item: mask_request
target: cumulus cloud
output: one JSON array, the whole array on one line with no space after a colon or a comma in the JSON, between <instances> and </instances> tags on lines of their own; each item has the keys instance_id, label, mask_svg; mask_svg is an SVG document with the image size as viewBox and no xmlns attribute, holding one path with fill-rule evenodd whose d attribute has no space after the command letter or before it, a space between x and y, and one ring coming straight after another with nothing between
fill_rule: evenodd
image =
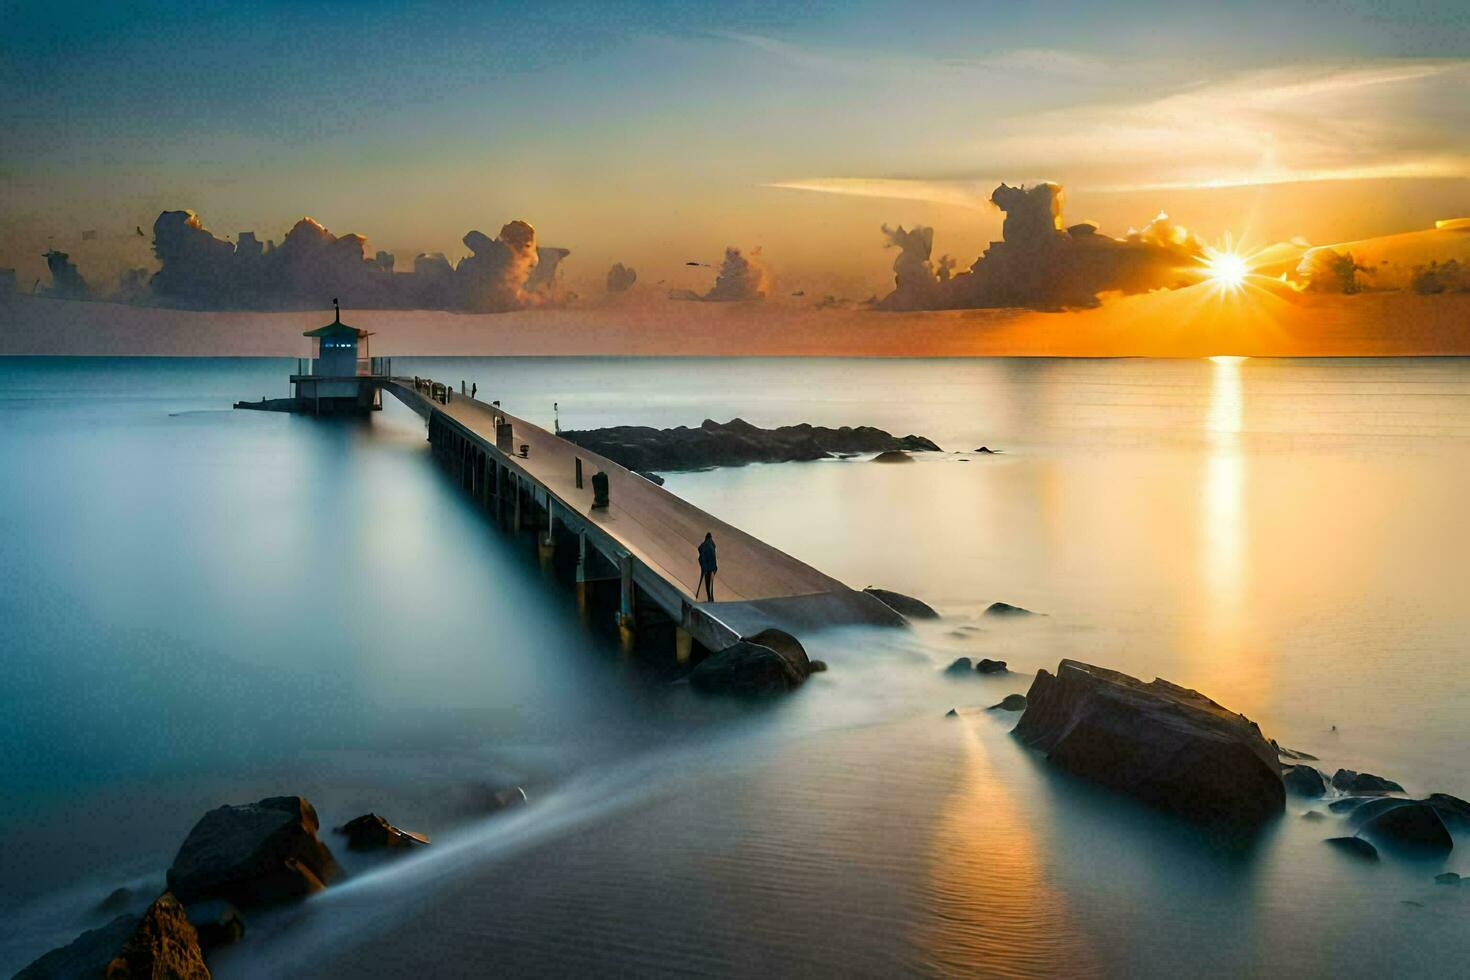
<instances>
[{"instance_id":1,"label":"cumulus cloud","mask_svg":"<svg viewBox=\"0 0 1470 980\"><path fill-rule=\"evenodd\" d=\"M161 267L147 285L154 302L197 309L304 309L321 307L334 295L358 307L447 309L480 312L502 312L555 301L559 266L569 250L537 245L534 227L519 219L504 225L496 239L474 229L462 239L471 253L455 266L441 253L419 254L411 272L397 273L393 254L380 250L369 256L366 238L355 234L336 236L310 217L300 219L278 245L261 241L251 232L240 233L236 245L212 235L192 211L165 211L154 224L154 253Z\"/></svg>"},{"instance_id":2,"label":"cumulus cloud","mask_svg":"<svg viewBox=\"0 0 1470 980\"><path fill-rule=\"evenodd\" d=\"M676 291L670 294L673 299L713 302L732 302L762 300L769 289L769 275L760 258L760 248L754 249L747 255L735 246L728 246L713 286L707 293L700 294L686 290Z\"/></svg>"},{"instance_id":3,"label":"cumulus cloud","mask_svg":"<svg viewBox=\"0 0 1470 980\"><path fill-rule=\"evenodd\" d=\"M625 266L620 262L615 264L609 269L606 280L606 288L609 293L616 293L623 292L631 288L638 278L635 269Z\"/></svg>"},{"instance_id":4,"label":"cumulus cloud","mask_svg":"<svg viewBox=\"0 0 1470 980\"><path fill-rule=\"evenodd\" d=\"M1187 268L1196 264L1202 250L1199 242L1186 230L1161 213L1152 222L1120 239L1102 235L1092 223L1063 227L1063 194L1060 185L1045 182L1028 188L1002 184L991 194L991 202L1005 213L1002 242L993 242L968 270L952 275L953 262L944 256L936 267L931 261L934 233L929 227L883 229L887 246L901 249L894 263L895 289L876 304L882 310L906 310L1017 307L1050 310L1095 306L1099 293L1110 291L1135 292L1183 285L1190 281Z\"/></svg>"},{"instance_id":5,"label":"cumulus cloud","mask_svg":"<svg viewBox=\"0 0 1470 980\"><path fill-rule=\"evenodd\" d=\"M52 280L51 286L44 290L44 295L65 299L91 299L91 289L67 253L52 249L44 254Z\"/></svg>"}]
</instances>

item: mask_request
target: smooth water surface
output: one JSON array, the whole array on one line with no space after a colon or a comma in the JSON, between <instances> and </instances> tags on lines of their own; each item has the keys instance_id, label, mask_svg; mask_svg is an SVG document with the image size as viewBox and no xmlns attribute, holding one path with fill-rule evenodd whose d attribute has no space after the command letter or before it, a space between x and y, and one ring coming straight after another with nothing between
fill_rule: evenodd
<instances>
[{"instance_id":1,"label":"smooth water surface","mask_svg":"<svg viewBox=\"0 0 1470 980\"><path fill-rule=\"evenodd\" d=\"M1015 717L980 711L1068 656L1193 686L1254 719L1285 744L1425 790L1468 795L1470 575L1470 363L1458 360L1306 361L397 359L396 370L473 383L518 415L570 428L742 418L757 424L868 424L931 436L947 451L900 467L850 460L667 474L669 489L849 582L918 594L946 614L911 633L834 631L807 642L832 667L790 698L759 706L705 701L621 652L537 566L532 546L496 531L431 464L419 419L392 401L365 425L229 410L234 399L284 394L285 361L0 359L0 647L0 814L11 840L0 856L0 972L106 919L91 906L120 883L155 886L188 828L207 807L287 792L308 795L329 825L371 809L436 838L420 856L386 865L352 864L353 878L298 908L252 919L248 942L214 961L219 976L452 975L516 972L1167 974L1454 972L1470 952L1470 890L1433 884L1437 870L1470 872L1457 851L1445 862L1355 865L1319 842L1338 825L1301 820L1302 800L1252 847L1225 847L1172 820L1047 770L1006 735ZM950 680L939 669L958 655L1006 658L1013 675ZM486 818L486 793L516 782L532 804ZM995 599L1049 613L1020 623L979 615Z\"/></svg>"}]
</instances>

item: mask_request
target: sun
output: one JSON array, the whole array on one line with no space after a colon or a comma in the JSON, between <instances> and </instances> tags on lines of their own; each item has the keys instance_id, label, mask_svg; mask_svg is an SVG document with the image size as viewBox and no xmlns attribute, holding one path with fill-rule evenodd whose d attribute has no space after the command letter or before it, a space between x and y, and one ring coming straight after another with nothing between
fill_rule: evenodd
<instances>
[{"instance_id":1,"label":"sun","mask_svg":"<svg viewBox=\"0 0 1470 980\"><path fill-rule=\"evenodd\" d=\"M1203 266L1206 278L1220 290L1233 292L1242 289L1251 270L1247 258L1235 252L1211 250L1206 256Z\"/></svg>"}]
</instances>

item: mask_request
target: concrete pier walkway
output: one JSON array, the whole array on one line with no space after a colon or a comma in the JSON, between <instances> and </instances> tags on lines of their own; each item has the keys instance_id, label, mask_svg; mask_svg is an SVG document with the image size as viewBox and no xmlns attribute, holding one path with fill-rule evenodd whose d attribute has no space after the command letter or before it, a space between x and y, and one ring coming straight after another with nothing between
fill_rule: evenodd
<instances>
[{"instance_id":1,"label":"concrete pier walkway","mask_svg":"<svg viewBox=\"0 0 1470 980\"><path fill-rule=\"evenodd\" d=\"M691 635L712 650L771 626L796 634L825 626L857 623L899 625L904 620L873 596L856 590L746 532L719 519L639 475L486 402L454 393L443 403L408 378L386 378L380 385L431 423L432 439L436 414L462 442L462 448L486 476L478 477L494 495L507 477L545 508L548 518L585 537L623 574L625 592L637 587ZM719 551L714 603L700 602L694 593L700 578L696 551L706 532L712 533ZM601 470L609 482L609 506L595 510L592 476ZM510 424L511 442L497 444L497 419ZM577 487L577 459L582 464L582 487Z\"/></svg>"}]
</instances>

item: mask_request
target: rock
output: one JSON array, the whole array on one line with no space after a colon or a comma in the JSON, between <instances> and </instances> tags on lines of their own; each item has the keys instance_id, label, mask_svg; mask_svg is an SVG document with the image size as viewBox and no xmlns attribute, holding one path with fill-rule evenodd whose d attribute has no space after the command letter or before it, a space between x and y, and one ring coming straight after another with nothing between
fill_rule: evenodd
<instances>
[{"instance_id":1,"label":"rock","mask_svg":"<svg viewBox=\"0 0 1470 980\"><path fill-rule=\"evenodd\" d=\"M387 849L405 850L428 845L430 841L427 836L398 828L376 813L368 813L353 819L333 831L348 837L348 849L359 851L370 851Z\"/></svg>"},{"instance_id":2,"label":"rock","mask_svg":"<svg viewBox=\"0 0 1470 980\"><path fill-rule=\"evenodd\" d=\"M1407 804L1409 801L1400 797L1376 797L1362 798L1358 805L1352 808L1348 813L1348 824L1355 829L1362 827L1368 822L1390 809Z\"/></svg>"},{"instance_id":3,"label":"rock","mask_svg":"<svg viewBox=\"0 0 1470 980\"><path fill-rule=\"evenodd\" d=\"M974 452L978 454L995 454L997 451L992 450L985 446L982 446L977 449Z\"/></svg>"},{"instance_id":4,"label":"rock","mask_svg":"<svg viewBox=\"0 0 1470 980\"><path fill-rule=\"evenodd\" d=\"M945 717L949 718L952 717L958 717L959 715L957 709L953 708L946 712Z\"/></svg>"},{"instance_id":5,"label":"rock","mask_svg":"<svg viewBox=\"0 0 1470 980\"><path fill-rule=\"evenodd\" d=\"M1277 757L1254 723L1196 692L1159 679L1146 684L1126 674L1064 659L1055 675L1039 670L1027 696L1027 707L1013 732L1021 741L1044 752L1049 761L1060 768L1202 823L1251 828L1284 812L1285 795Z\"/></svg>"},{"instance_id":6,"label":"rock","mask_svg":"<svg viewBox=\"0 0 1470 980\"><path fill-rule=\"evenodd\" d=\"M659 486L663 486L665 483L665 479L656 473L648 471L638 471L637 475Z\"/></svg>"},{"instance_id":7,"label":"rock","mask_svg":"<svg viewBox=\"0 0 1470 980\"><path fill-rule=\"evenodd\" d=\"M132 934L140 919L138 915L122 914L99 928L83 932L69 944L49 951L15 974L14 980L73 980L80 977L101 977L113 957Z\"/></svg>"},{"instance_id":8,"label":"rock","mask_svg":"<svg viewBox=\"0 0 1470 980\"><path fill-rule=\"evenodd\" d=\"M985 674L1008 673L1007 663L1004 661L995 660L987 658L981 658L976 663L975 668L978 673Z\"/></svg>"},{"instance_id":9,"label":"rock","mask_svg":"<svg viewBox=\"0 0 1470 980\"><path fill-rule=\"evenodd\" d=\"M907 619L920 619L927 620L940 618L939 613L923 602L915 598L883 589L868 587L862 591L873 596Z\"/></svg>"},{"instance_id":10,"label":"rock","mask_svg":"<svg viewBox=\"0 0 1470 980\"><path fill-rule=\"evenodd\" d=\"M184 909L190 923L196 930L200 947L207 952L214 949L239 942L245 934L245 918L234 905L221 899L212 899L191 904Z\"/></svg>"},{"instance_id":11,"label":"rock","mask_svg":"<svg viewBox=\"0 0 1470 980\"><path fill-rule=\"evenodd\" d=\"M1432 806L1421 801L1406 801L1400 805L1391 807L1364 823L1360 832L1384 846L1390 846L1403 850L1439 855L1453 850L1453 841L1438 813Z\"/></svg>"},{"instance_id":12,"label":"rock","mask_svg":"<svg viewBox=\"0 0 1470 980\"><path fill-rule=\"evenodd\" d=\"M167 874L168 887L181 901L192 902L206 898L223 898L241 907L278 903L319 891L339 876L340 870L326 845L318 838L319 821L310 803L301 797L272 797L256 803L215 808L198 821L182 845Z\"/></svg>"},{"instance_id":13,"label":"rock","mask_svg":"<svg viewBox=\"0 0 1470 980\"><path fill-rule=\"evenodd\" d=\"M1341 791L1359 794L1397 792L1404 792L1403 787L1393 781L1368 773L1362 773L1340 768L1333 775L1331 781L1332 786Z\"/></svg>"},{"instance_id":14,"label":"rock","mask_svg":"<svg viewBox=\"0 0 1470 980\"><path fill-rule=\"evenodd\" d=\"M167 978L171 980L209 980L211 974L205 964L196 931L186 917L183 907L171 893L165 891L145 912L134 930L105 968L103 975L107 980L143 980L147 978Z\"/></svg>"},{"instance_id":15,"label":"rock","mask_svg":"<svg viewBox=\"0 0 1470 980\"><path fill-rule=\"evenodd\" d=\"M1027 700L1024 694L1014 693L1006 696L1001 702L991 706L988 710L1021 711L1025 709L1027 705Z\"/></svg>"},{"instance_id":16,"label":"rock","mask_svg":"<svg viewBox=\"0 0 1470 980\"><path fill-rule=\"evenodd\" d=\"M994 602L984 611L984 615L1002 617L1019 617L1037 615L1030 610L1003 602Z\"/></svg>"},{"instance_id":17,"label":"rock","mask_svg":"<svg viewBox=\"0 0 1470 980\"><path fill-rule=\"evenodd\" d=\"M814 460L831 456L869 453L939 451L939 447L926 438L913 435L898 437L875 427L843 427L835 429L807 424L762 429L737 418L723 424L707 420L697 428L681 427L660 430L649 427L623 426L591 430L566 430L560 436L636 472L693 470L750 463Z\"/></svg>"},{"instance_id":18,"label":"rock","mask_svg":"<svg viewBox=\"0 0 1470 980\"><path fill-rule=\"evenodd\" d=\"M1315 810L1309 810L1302 813L1301 818L1312 821L1318 821L1326 819L1326 815L1319 811Z\"/></svg>"},{"instance_id":19,"label":"rock","mask_svg":"<svg viewBox=\"0 0 1470 980\"><path fill-rule=\"evenodd\" d=\"M826 662L821 660L811 660L809 663L809 673L816 673L828 671L828 666Z\"/></svg>"},{"instance_id":20,"label":"rock","mask_svg":"<svg viewBox=\"0 0 1470 980\"><path fill-rule=\"evenodd\" d=\"M959 657L945 669L944 673L951 675L971 675L974 671L974 667L973 663L969 657Z\"/></svg>"},{"instance_id":21,"label":"rock","mask_svg":"<svg viewBox=\"0 0 1470 980\"><path fill-rule=\"evenodd\" d=\"M688 676L691 686L704 693L744 695L767 695L791 690L801 685L805 675L784 656L771 648L743 640L701 661Z\"/></svg>"},{"instance_id":22,"label":"rock","mask_svg":"<svg viewBox=\"0 0 1470 980\"><path fill-rule=\"evenodd\" d=\"M1448 794L1440 793L1432 793L1424 801L1434 807L1446 824L1452 826L1470 828L1470 803Z\"/></svg>"},{"instance_id":23,"label":"rock","mask_svg":"<svg viewBox=\"0 0 1470 980\"><path fill-rule=\"evenodd\" d=\"M1299 764L1286 767L1282 773L1282 779L1287 789L1303 797L1314 798L1322 796L1326 791L1326 783L1321 773L1312 766Z\"/></svg>"},{"instance_id":24,"label":"rock","mask_svg":"<svg viewBox=\"0 0 1470 980\"><path fill-rule=\"evenodd\" d=\"M748 642L774 650L785 658L804 678L812 672L810 660L804 648L796 637L780 629L769 628L744 639Z\"/></svg>"},{"instance_id":25,"label":"rock","mask_svg":"<svg viewBox=\"0 0 1470 980\"><path fill-rule=\"evenodd\" d=\"M1327 839L1325 842L1347 853L1364 860L1375 861L1379 859L1377 849L1369 842L1357 837L1336 837Z\"/></svg>"},{"instance_id":26,"label":"rock","mask_svg":"<svg viewBox=\"0 0 1470 980\"><path fill-rule=\"evenodd\" d=\"M1281 757L1302 761L1318 761L1318 757L1311 754L1290 749L1279 745L1273 738L1270 743Z\"/></svg>"},{"instance_id":27,"label":"rock","mask_svg":"<svg viewBox=\"0 0 1470 980\"><path fill-rule=\"evenodd\" d=\"M871 461L877 463L908 463L913 461L911 457L905 452L897 450L890 450L879 453Z\"/></svg>"},{"instance_id":28,"label":"rock","mask_svg":"<svg viewBox=\"0 0 1470 980\"><path fill-rule=\"evenodd\" d=\"M1445 872L1435 875L1435 881L1437 884L1450 885L1460 885L1462 881L1462 877L1457 873L1453 872Z\"/></svg>"}]
</instances>

